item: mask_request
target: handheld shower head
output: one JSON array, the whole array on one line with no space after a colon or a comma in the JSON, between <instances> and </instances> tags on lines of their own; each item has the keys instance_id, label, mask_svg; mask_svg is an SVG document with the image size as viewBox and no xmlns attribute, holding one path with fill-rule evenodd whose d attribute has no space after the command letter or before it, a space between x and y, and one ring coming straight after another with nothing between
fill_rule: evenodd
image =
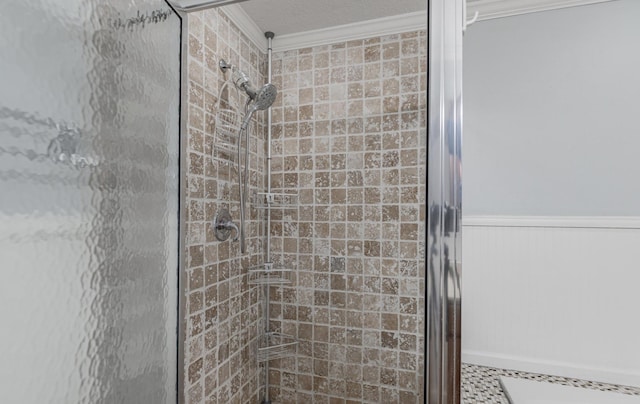
<instances>
[{"instance_id":1,"label":"handheld shower head","mask_svg":"<svg viewBox=\"0 0 640 404\"><path fill-rule=\"evenodd\" d=\"M277 95L277 88L272 83L267 83L261 89L256 92L254 92L255 96L251 97L252 101L247 112L242 124L241 129L245 130L247 127L253 114L259 110L264 110L270 107L273 103Z\"/></svg>"},{"instance_id":2,"label":"handheld shower head","mask_svg":"<svg viewBox=\"0 0 640 404\"><path fill-rule=\"evenodd\" d=\"M251 84L248 77L243 71L221 59L218 64L223 73L230 69L232 70L232 75L231 80L237 89L245 91L249 97L245 107L245 116L238 133L237 152L238 157L237 162L239 187L240 205L240 215L241 221L240 232L241 252L245 253L245 242L244 221L245 215L246 197L248 190L248 175L250 140L250 134L247 128L254 113L259 110L264 110L270 107L273 103L277 95L277 89L273 84L269 83L256 90ZM244 131L244 173L241 169L241 149L243 133Z\"/></svg>"}]
</instances>

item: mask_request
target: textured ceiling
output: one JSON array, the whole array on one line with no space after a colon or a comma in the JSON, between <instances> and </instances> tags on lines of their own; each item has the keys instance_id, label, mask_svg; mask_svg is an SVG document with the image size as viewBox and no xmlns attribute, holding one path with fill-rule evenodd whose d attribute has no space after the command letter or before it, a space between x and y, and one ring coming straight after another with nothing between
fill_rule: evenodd
<instances>
[{"instance_id":1,"label":"textured ceiling","mask_svg":"<svg viewBox=\"0 0 640 404\"><path fill-rule=\"evenodd\" d=\"M335 26L424 10L426 9L426 0L250 0L239 4L263 31L272 31L277 35L290 34Z\"/></svg>"}]
</instances>

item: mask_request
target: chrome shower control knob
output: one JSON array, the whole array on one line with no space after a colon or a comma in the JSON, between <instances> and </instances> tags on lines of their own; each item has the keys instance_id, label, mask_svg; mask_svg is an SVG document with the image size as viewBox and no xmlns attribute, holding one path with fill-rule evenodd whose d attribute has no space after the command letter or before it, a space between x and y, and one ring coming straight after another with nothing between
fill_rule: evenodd
<instances>
[{"instance_id":1,"label":"chrome shower control knob","mask_svg":"<svg viewBox=\"0 0 640 404\"><path fill-rule=\"evenodd\" d=\"M228 210L222 208L215 216L212 222L213 231L215 236L218 241L226 241L231 236L231 232L234 231L235 235L232 241L238 241L239 235L239 230L237 225L233 223L232 218Z\"/></svg>"}]
</instances>

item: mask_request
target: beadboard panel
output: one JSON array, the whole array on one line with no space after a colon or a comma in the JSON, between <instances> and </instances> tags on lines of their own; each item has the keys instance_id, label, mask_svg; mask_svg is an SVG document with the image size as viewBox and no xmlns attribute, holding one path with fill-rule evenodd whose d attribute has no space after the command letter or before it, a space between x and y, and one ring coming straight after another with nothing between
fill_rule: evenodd
<instances>
[{"instance_id":1,"label":"beadboard panel","mask_svg":"<svg viewBox=\"0 0 640 404\"><path fill-rule=\"evenodd\" d=\"M463 227L463 261L465 269L462 284L463 308L463 360L471 363L630 385L640 386L640 322L638 312L640 305L640 230L635 228L607 227L605 217L580 223L574 218L544 218L541 225L533 227L534 218L513 217L513 225L509 225L508 218L502 217L498 220L475 218L466 218ZM561 223L573 223L572 227L560 227ZM619 225L620 217L611 222ZM597 221L601 226L592 226Z\"/></svg>"}]
</instances>

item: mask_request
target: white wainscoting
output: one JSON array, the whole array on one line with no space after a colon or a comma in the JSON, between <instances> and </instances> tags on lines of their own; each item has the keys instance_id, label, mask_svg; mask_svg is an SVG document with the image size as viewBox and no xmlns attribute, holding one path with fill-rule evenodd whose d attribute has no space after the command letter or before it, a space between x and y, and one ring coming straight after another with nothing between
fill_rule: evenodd
<instances>
[{"instance_id":1,"label":"white wainscoting","mask_svg":"<svg viewBox=\"0 0 640 404\"><path fill-rule=\"evenodd\" d=\"M512 217L464 217L463 222L462 331L462 361L475 364L636 386L640 386L640 218Z\"/></svg>"}]
</instances>

